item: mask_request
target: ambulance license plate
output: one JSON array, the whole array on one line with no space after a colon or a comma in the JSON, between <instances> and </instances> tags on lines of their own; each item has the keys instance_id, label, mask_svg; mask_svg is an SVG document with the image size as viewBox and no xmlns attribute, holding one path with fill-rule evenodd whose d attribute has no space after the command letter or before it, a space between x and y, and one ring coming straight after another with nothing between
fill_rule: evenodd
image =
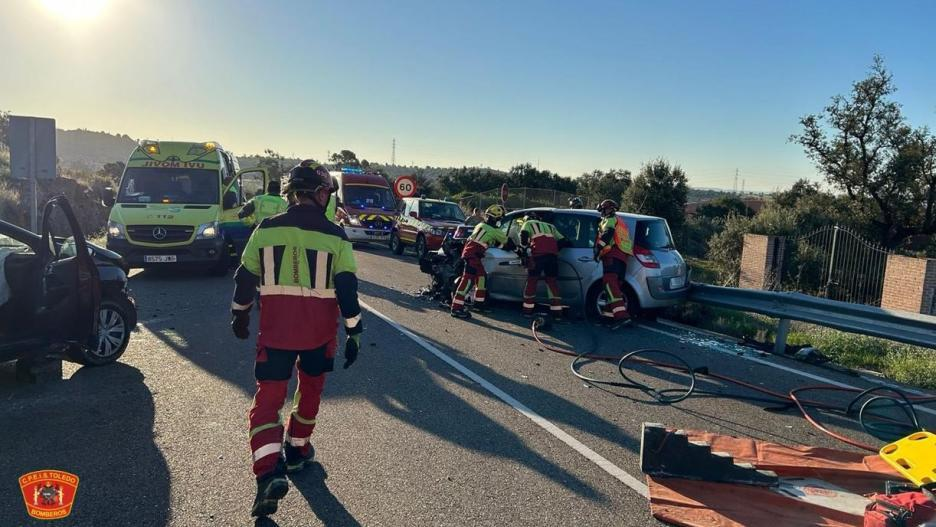
<instances>
[{"instance_id":1,"label":"ambulance license plate","mask_svg":"<svg viewBox=\"0 0 936 527\"><path fill-rule=\"evenodd\" d=\"M173 263L177 262L177 255L144 255L144 263Z\"/></svg>"}]
</instances>

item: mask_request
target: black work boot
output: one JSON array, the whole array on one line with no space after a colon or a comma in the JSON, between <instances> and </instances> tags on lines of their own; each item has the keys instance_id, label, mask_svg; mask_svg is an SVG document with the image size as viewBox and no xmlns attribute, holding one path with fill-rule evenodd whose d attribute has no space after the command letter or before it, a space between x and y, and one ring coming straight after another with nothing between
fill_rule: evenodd
<instances>
[{"instance_id":1,"label":"black work boot","mask_svg":"<svg viewBox=\"0 0 936 527\"><path fill-rule=\"evenodd\" d=\"M267 516L276 512L278 508L278 501L286 495L289 489L288 481L285 476L282 462L276 468L269 473L257 478L257 494L250 514L255 517Z\"/></svg>"},{"instance_id":2,"label":"black work boot","mask_svg":"<svg viewBox=\"0 0 936 527\"><path fill-rule=\"evenodd\" d=\"M304 468L312 463L315 455L314 447L310 444L308 453L304 456L301 452L302 449L286 443L284 446L286 465L286 472L289 474L294 474L299 472Z\"/></svg>"},{"instance_id":3,"label":"black work boot","mask_svg":"<svg viewBox=\"0 0 936 527\"><path fill-rule=\"evenodd\" d=\"M471 317L470 313L466 310L462 309L464 310L455 310L451 311L450 315L453 317L463 319L470 319Z\"/></svg>"}]
</instances>

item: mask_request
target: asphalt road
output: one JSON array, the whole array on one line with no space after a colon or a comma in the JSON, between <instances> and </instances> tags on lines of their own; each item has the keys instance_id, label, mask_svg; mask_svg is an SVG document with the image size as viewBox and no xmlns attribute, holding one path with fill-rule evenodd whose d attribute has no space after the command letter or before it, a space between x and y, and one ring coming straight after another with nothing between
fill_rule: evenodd
<instances>
[{"instance_id":1,"label":"asphalt road","mask_svg":"<svg viewBox=\"0 0 936 527\"><path fill-rule=\"evenodd\" d=\"M850 448L817 432L796 414L765 412L766 403L702 395L672 406L661 405L640 391L589 386L569 374L569 358L542 350L532 339L518 306L502 304L470 321L455 320L432 303L411 294L428 282L412 256L395 257L383 248L359 248L358 259L366 329L359 363L329 375L314 440L318 463L292 480L292 489L266 526L448 525L655 525L642 491L638 457L642 421L794 444ZM73 514L55 525L96 526L254 526L249 511L255 489L250 467L245 418L253 393L253 344L235 339L228 329L231 280L149 271L136 274L130 282L140 309L141 326L120 363L99 369L66 365L65 381L34 385L16 384L0 371L0 526L47 525L27 518L16 479L23 473L44 468L64 469L81 477ZM612 332L580 320L550 329L549 339L574 350L618 353L647 347L673 351L691 363L781 391L821 381L798 374L794 370L855 386L872 386L865 379L753 354L706 337L654 322ZM642 368L634 377L661 386L676 386L672 375ZM853 424L824 416L831 427L871 442ZM616 369L603 363L584 367L589 374L613 378ZM702 389L728 394L744 393L733 387L703 382ZM598 455L609 463L609 471L594 462Z\"/></svg>"}]
</instances>

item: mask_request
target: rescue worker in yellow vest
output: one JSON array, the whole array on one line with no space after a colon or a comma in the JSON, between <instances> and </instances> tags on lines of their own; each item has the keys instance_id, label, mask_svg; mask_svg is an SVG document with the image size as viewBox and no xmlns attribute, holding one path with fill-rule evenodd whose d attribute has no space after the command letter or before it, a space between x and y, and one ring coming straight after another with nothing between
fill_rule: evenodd
<instances>
[{"instance_id":1,"label":"rescue worker in yellow vest","mask_svg":"<svg viewBox=\"0 0 936 527\"><path fill-rule=\"evenodd\" d=\"M254 197L244 205L238 215L239 218L249 225L255 226L267 218L286 211L287 207L287 203L280 195L280 182L277 180L271 180L267 186L267 193L258 195Z\"/></svg>"},{"instance_id":2,"label":"rescue worker in yellow vest","mask_svg":"<svg viewBox=\"0 0 936 527\"><path fill-rule=\"evenodd\" d=\"M603 282L608 301L602 316L611 322L615 328L619 326L630 322L630 317L624 302L624 296L619 282L626 272L626 261L629 255L633 255L633 245L627 225L624 221L616 216L618 205L613 200L605 199L596 207L601 216L595 248L595 261L601 261L603 268Z\"/></svg>"},{"instance_id":3,"label":"rescue worker in yellow vest","mask_svg":"<svg viewBox=\"0 0 936 527\"><path fill-rule=\"evenodd\" d=\"M548 296L550 300L550 314L555 318L560 318L562 314L562 305L560 291L558 285L558 257L559 251L566 241L564 237L554 225L542 220L541 214L532 210L525 218L520 231L520 239L521 255L526 257L528 276L523 294L523 315L529 317L533 315L535 308L535 300L537 288L540 278L545 276Z\"/></svg>"},{"instance_id":4,"label":"rescue worker in yellow vest","mask_svg":"<svg viewBox=\"0 0 936 527\"><path fill-rule=\"evenodd\" d=\"M339 314L343 317L345 329L344 369L357 360L363 328L357 293L356 264L351 244L340 227L326 219L324 211L333 190L332 179L323 166L296 166L290 173L285 190L292 204L286 212L266 219L259 224L250 238L235 276L235 290L232 305L232 329L237 339L249 338L249 314L258 287L261 305L254 372L257 387L249 415L249 441L258 491L252 509L252 516L266 516L277 511L278 502L289 490L285 474L300 471L311 463L315 452L310 441L316 421L326 374L334 369ZM293 407L285 426L279 415L295 368L298 380Z\"/></svg>"},{"instance_id":5,"label":"rescue worker in yellow vest","mask_svg":"<svg viewBox=\"0 0 936 527\"><path fill-rule=\"evenodd\" d=\"M464 271L457 288L451 304L451 316L459 318L471 318L465 306L466 298L473 286L477 285L474 305L479 308L483 306L486 299L486 274L482 261L488 247L507 244L507 236L498 228L498 224L505 214L504 208L499 205L491 205L485 212L485 221L475 226L464 247L461 256L464 261Z\"/></svg>"}]
</instances>

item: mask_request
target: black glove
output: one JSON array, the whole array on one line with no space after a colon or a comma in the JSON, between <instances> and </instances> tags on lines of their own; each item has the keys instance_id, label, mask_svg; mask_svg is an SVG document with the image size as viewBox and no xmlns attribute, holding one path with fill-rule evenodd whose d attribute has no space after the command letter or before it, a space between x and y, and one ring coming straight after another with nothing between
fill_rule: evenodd
<instances>
[{"instance_id":1,"label":"black glove","mask_svg":"<svg viewBox=\"0 0 936 527\"><path fill-rule=\"evenodd\" d=\"M250 337L249 325L250 319L248 310L242 311L234 311L232 314L232 320L231 325L234 335L239 339L244 340Z\"/></svg>"},{"instance_id":2,"label":"black glove","mask_svg":"<svg viewBox=\"0 0 936 527\"><path fill-rule=\"evenodd\" d=\"M360 335L347 336L344 352L345 360L343 367L343 369L349 368L356 360L358 356L360 341Z\"/></svg>"}]
</instances>

